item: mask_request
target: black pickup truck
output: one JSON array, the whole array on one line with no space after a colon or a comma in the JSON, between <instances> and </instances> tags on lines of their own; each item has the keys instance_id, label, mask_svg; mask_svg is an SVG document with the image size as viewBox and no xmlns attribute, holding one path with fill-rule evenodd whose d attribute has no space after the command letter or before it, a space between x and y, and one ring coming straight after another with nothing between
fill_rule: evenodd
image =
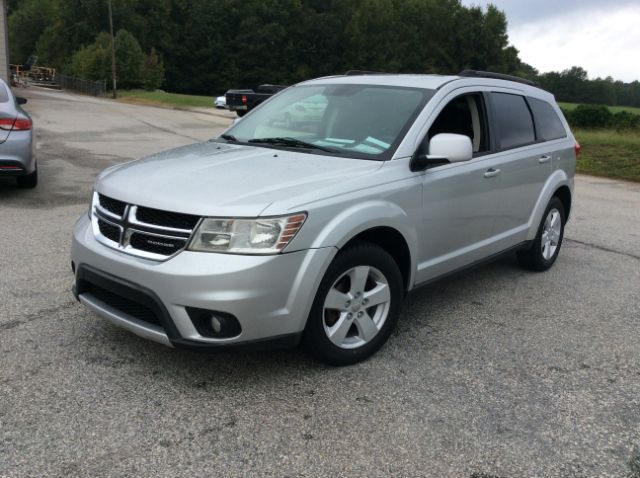
<instances>
[{"instance_id":1,"label":"black pickup truck","mask_svg":"<svg viewBox=\"0 0 640 478\"><path fill-rule=\"evenodd\" d=\"M276 93L286 88L288 86L264 84L254 90L250 89L242 89L228 90L226 93L226 102L227 108L231 111L236 111L237 115L241 117L267 99Z\"/></svg>"}]
</instances>

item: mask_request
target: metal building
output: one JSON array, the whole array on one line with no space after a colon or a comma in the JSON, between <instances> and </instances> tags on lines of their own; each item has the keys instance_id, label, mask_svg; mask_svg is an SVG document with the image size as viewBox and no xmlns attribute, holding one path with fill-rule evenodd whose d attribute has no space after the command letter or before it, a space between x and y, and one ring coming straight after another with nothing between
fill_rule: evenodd
<instances>
[{"instance_id":1,"label":"metal building","mask_svg":"<svg viewBox=\"0 0 640 478\"><path fill-rule=\"evenodd\" d=\"M7 83L9 80L9 65L8 42L7 15L6 0L0 0L0 78L4 79Z\"/></svg>"}]
</instances>

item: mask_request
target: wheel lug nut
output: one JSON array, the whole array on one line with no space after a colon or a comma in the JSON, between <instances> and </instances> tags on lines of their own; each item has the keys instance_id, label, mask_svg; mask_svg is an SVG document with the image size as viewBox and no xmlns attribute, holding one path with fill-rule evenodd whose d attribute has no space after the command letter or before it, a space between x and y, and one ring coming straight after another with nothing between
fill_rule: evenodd
<instances>
[{"instance_id":1,"label":"wheel lug nut","mask_svg":"<svg viewBox=\"0 0 640 478\"><path fill-rule=\"evenodd\" d=\"M368 303L368 299L366 298L364 298L362 302L363 305L366 305Z\"/></svg>"},{"instance_id":2,"label":"wheel lug nut","mask_svg":"<svg viewBox=\"0 0 640 478\"><path fill-rule=\"evenodd\" d=\"M345 308L346 308L350 307L351 303L351 301L346 301Z\"/></svg>"},{"instance_id":3,"label":"wheel lug nut","mask_svg":"<svg viewBox=\"0 0 640 478\"><path fill-rule=\"evenodd\" d=\"M351 319L353 316L353 314L352 313L348 313L347 315L347 319Z\"/></svg>"},{"instance_id":4,"label":"wheel lug nut","mask_svg":"<svg viewBox=\"0 0 640 478\"><path fill-rule=\"evenodd\" d=\"M358 311L357 317L359 318L363 316L363 312L361 310L359 313Z\"/></svg>"}]
</instances>

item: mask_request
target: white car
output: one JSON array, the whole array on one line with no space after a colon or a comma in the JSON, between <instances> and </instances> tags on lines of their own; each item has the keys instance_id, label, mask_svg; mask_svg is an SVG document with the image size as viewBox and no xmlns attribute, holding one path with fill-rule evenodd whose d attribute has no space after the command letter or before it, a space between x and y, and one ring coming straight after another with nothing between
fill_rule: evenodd
<instances>
[{"instance_id":1,"label":"white car","mask_svg":"<svg viewBox=\"0 0 640 478\"><path fill-rule=\"evenodd\" d=\"M224 95L220 96L219 96L214 100L214 104L217 109L226 109L226 96Z\"/></svg>"}]
</instances>

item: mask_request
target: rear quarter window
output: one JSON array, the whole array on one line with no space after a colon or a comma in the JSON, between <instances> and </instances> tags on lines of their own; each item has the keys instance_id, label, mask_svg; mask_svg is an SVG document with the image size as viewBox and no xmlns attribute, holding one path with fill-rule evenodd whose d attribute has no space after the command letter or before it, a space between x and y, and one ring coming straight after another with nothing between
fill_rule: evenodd
<instances>
[{"instance_id":1,"label":"rear quarter window","mask_svg":"<svg viewBox=\"0 0 640 478\"><path fill-rule=\"evenodd\" d=\"M549 140L563 138L567 136L564 126L553 107L546 101L533 98L528 98L528 101L535 120L536 130L538 139Z\"/></svg>"},{"instance_id":2,"label":"rear quarter window","mask_svg":"<svg viewBox=\"0 0 640 478\"><path fill-rule=\"evenodd\" d=\"M524 97L519 95L500 93L492 93L492 99L495 125L497 126L498 140L500 149L508 149L532 143L535 141L535 133L533 120L528 106Z\"/></svg>"}]
</instances>

